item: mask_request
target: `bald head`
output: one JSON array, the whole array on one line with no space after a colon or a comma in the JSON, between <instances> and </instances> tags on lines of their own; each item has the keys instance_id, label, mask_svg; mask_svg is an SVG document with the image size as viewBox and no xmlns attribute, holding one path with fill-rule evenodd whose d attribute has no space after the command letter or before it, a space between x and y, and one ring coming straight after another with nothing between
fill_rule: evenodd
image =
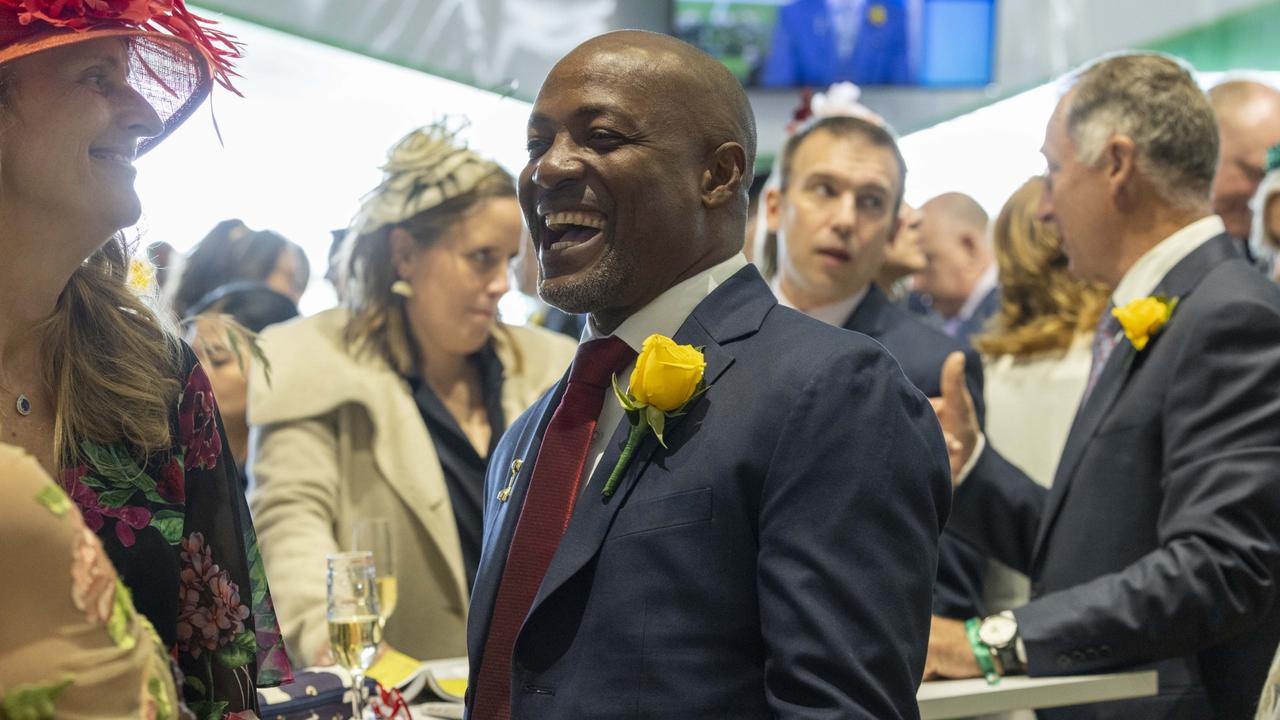
<instances>
[{"instance_id":1,"label":"bald head","mask_svg":"<svg viewBox=\"0 0 1280 720\"><path fill-rule=\"evenodd\" d=\"M1267 148L1280 143L1280 91L1266 84L1250 80L1230 80L1215 86L1207 92L1219 125L1220 139L1219 164L1213 187L1214 210L1222 217L1232 235L1242 239L1248 236L1253 217L1249 204L1264 176Z\"/></svg>"},{"instance_id":2,"label":"bald head","mask_svg":"<svg viewBox=\"0 0 1280 720\"><path fill-rule=\"evenodd\" d=\"M936 218L959 224L970 230L984 235L989 221L988 214L976 200L966 194L957 192L949 192L937 196L928 201L922 208L923 212Z\"/></svg>"},{"instance_id":3,"label":"bald head","mask_svg":"<svg viewBox=\"0 0 1280 720\"><path fill-rule=\"evenodd\" d=\"M988 214L971 196L957 192L950 192L934 197L922 206L921 236L926 258L926 269L918 276L916 288L931 297L935 309L946 318L956 317L994 260L987 233Z\"/></svg>"},{"instance_id":4,"label":"bald head","mask_svg":"<svg viewBox=\"0 0 1280 720\"><path fill-rule=\"evenodd\" d=\"M661 99L662 106L685 131L699 135L707 146L716 147L726 142L739 143L746 153L746 171L749 175L754 164L757 142L754 115L747 95L741 84L721 62L694 46L668 35L640 30L620 30L600 35L584 42L559 61L548 76L548 85L558 73L576 75L605 63L616 63L627 68L627 81L644 86ZM744 185L744 196L749 187Z\"/></svg>"}]
</instances>

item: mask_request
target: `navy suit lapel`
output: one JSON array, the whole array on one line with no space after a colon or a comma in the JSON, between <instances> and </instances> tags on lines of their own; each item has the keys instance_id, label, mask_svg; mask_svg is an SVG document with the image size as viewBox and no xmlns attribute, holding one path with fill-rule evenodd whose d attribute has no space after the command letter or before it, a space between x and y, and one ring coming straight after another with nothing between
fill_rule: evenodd
<instances>
[{"instance_id":1,"label":"navy suit lapel","mask_svg":"<svg viewBox=\"0 0 1280 720\"><path fill-rule=\"evenodd\" d=\"M575 507L573 516L532 605L530 616L553 593L592 559L600 548L616 514L660 447L653 436L646 437L635 453L614 494L606 499L600 492L618 460L629 429L629 422L624 418L614 430L605 452ZM696 403L714 401L715 383L734 362L733 354L722 345L727 342L758 330L766 314L777 302L753 266L748 266L732 277L700 303L673 338L678 343L702 347L707 364L703 379L709 389ZM685 430L682 417L680 424L672 426L667 437L668 445L674 445Z\"/></svg>"},{"instance_id":2,"label":"navy suit lapel","mask_svg":"<svg viewBox=\"0 0 1280 720\"><path fill-rule=\"evenodd\" d=\"M527 416L528 420L509 455L496 453L489 471L490 482L486 484L483 554L479 564L470 603L468 642L472 668L477 668L487 636L498 589L505 566L514 530L546 428L565 390L567 371L565 376L536 402ZM509 485L512 491L505 501L498 500L498 493ZM520 461L519 470L512 483L511 468L516 460Z\"/></svg>"},{"instance_id":3,"label":"navy suit lapel","mask_svg":"<svg viewBox=\"0 0 1280 720\"><path fill-rule=\"evenodd\" d=\"M860 302L843 325L844 329L861 333L874 338L882 337L886 329L886 311L889 306L888 298L873 284L868 287L866 296Z\"/></svg>"},{"instance_id":4,"label":"navy suit lapel","mask_svg":"<svg viewBox=\"0 0 1280 720\"><path fill-rule=\"evenodd\" d=\"M1114 349L1089 397L1079 409L1071 427L1047 501L1039 528L1033 558L1038 558L1085 451L1136 367L1141 363L1140 355L1126 338L1122 338ZM1158 285L1153 295L1185 298L1210 269L1224 261L1241 256L1228 235L1219 235L1199 247L1175 266ZM1157 333L1141 354L1149 354L1161 337ZM1171 322L1176 322L1176 311Z\"/></svg>"}]
</instances>

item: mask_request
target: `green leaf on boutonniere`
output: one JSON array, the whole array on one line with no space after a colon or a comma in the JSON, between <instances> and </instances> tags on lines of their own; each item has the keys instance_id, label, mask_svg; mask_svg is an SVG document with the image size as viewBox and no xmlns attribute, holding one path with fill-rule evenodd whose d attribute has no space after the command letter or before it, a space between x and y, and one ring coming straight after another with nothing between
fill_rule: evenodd
<instances>
[{"instance_id":1,"label":"green leaf on boutonniere","mask_svg":"<svg viewBox=\"0 0 1280 720\"><path fill-rule=\"evenodd\" d=\"M666 416L662 411L652 405L645 408L645 419L649 426L653 431L661 445L665 448L666 446L663 436Z\"/></svg>"}]
</instances>

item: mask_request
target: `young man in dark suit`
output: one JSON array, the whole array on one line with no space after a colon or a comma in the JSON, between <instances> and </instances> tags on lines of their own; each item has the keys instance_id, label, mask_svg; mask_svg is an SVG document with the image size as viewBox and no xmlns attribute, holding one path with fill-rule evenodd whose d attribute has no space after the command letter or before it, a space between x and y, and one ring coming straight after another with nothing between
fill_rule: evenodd
<instances>
[{"instance_id":1,"label":"young man in dark suit","mask_svg":"<svg viewBox=\"0 0 1280 720\"><path fill-rule=\"evenodd\" d=\"M1109 57L1077 73L1049 123L1043 150L1049 165L1042 214L1058 224L1074 274L1110 286L1119 315L1104 313L1095 338L1093 371L1050 490L1043 490L984 443L960 378L960 356L949 359L937 412L949 437L957 483L955 512L948 530L1032 577L1032 601L1019 609L981 620L977 633L1005 671L1047 676L1145 668L1159 671L1159 697L1040 712L1047 718L1208 718L1248 720L1280 635L1277 588L1280 577L1280 290L1251 268L1209 207L1219 142L1213 112L1188 69L1164 55L1137 54ZM938 620L930 643L930 674L954 677L978 674L974 653L960 623Z\"/></svg>"},{"instance_id":2,"label":"young man in dark suit","mask_svg":"<svg viewBox=\"0 0 1280 720\"><path fill-rule=\"evenodd\" d=\"M944 360L952 351L966 351L966 380L982 414L982 367L976 352L891 301L874 281L886 262L888 247L897 236L907 168L892 134L884 126L860 117L834 116L819 118L800 128L785 144L779 158L780 185L766 191L768 229L778 237L778 268L771 284L779 302L832 325L868 335L886 348L897 360L908 379L930 398L940 394L939 381ZM980 554L944 536L934 610L941 615L961 618L984 612L981 588L986 561Z\"/></svg>"},{"instance_id":3,"label":"young man in dark suit","mask_svg":"<svg viewBox=\"0 0 1280 720\"><path fill-rule=\"evenodd\" d=\"M750 107L741 87L720 63L672 37L621 31L596 38L575 49L553 69L538 95L529 124L529 162L521 176L520 197L539 253L541 297L569 312L589 312L591 321L568 376L514 423L491 459L484 547L469 619L469 714L475 720L614 718L916 718L938 537L950 503L945 447L928 402L877 344L778 306L765 282L740 254L756 135ZM607 493L605 480L619 467L630 425L609 386L612 375L625 387L642 344L652 334L667 335L702 352L704 391L665 426L662 445L648 432Z\"/></svg>"}]
</instances>

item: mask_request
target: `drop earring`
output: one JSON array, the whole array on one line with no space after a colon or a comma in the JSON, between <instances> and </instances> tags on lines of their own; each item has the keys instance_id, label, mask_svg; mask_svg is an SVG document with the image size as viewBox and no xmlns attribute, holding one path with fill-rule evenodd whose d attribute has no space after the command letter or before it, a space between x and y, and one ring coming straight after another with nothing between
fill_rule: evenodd
<instances>
[{"instance_id":1,"label":"drop earring","mask_svg":"<svg viewBox=\"0 0 1280 720\"><path fill-rule=\"evenodd\" d=\"M391 284L390 289L392 293L406 298L411 297L414 295L412 287L407 281L400 279Z\"/></svg>"}]
</instances>

